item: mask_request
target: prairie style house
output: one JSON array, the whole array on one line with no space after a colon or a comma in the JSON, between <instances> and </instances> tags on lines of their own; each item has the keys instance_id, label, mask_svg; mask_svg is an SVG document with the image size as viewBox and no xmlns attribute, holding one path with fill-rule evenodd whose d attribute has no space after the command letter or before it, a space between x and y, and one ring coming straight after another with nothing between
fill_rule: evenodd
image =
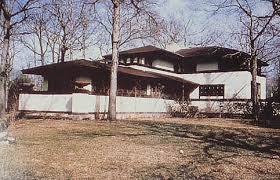
<instances>
[{"instance_id":1,"label":"prairie style house","mask_svg":"<svg viewBox=\"0 0 280 180\"><path fill-rule=\"evenodd\" d=\"M190 100L191 104L199 107L200 111L215 112L220 111L221 102L232 101L245 101L251 99L251 75L249 71L248 54L232 49L220 47L201 47L186 49L182 49L174 53L152 46L145 46L120 52L119 56L118 79L118 90L117 111L121 113L150 112L156 113L167 111L166 106L176 100ZM44 76L44 91L21 94L19 108L21 110L86 113L107 112L106 107L108 102L111 55L105 55L103 59L99 61L79 60L65 62L36 67L22 70L23 74L32 74ZM264 62L258 60L258 78L257 76L259 98L266 99L266 78L262 75L261 68L268 65ZM84 103L90 99L90 102ZM40 105L36 105L39 101Z\"/></svg>"}]
</instances>

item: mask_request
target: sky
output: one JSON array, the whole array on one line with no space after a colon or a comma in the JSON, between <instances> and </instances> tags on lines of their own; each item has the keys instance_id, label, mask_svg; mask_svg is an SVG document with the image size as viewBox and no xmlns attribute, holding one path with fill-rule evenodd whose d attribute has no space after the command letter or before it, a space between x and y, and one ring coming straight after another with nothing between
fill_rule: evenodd
<instances>
[{"instance_id":1,"label":"sky","mask_svg":"<svg viewBox=\"0 0 280 180\"><path fill-rule=\"evenodd\" d=\"M228 37L232 27L237 27L237 17L229 13L222 13L213 15L213 8L207 4L205 0L165 0L165 3L159 7L159 11L161 16L166 19L170 17L174 18L178 18L178 20L186 21L191 20L191 31L196 32L200 32L194 37L190 37L190 39L195 38L195 39L204 38L209 34L206 33L217 32L221 34L219 35L224 37L216 37L217 42L212 42L214 43L209 45L219 45L220 39L223 39L224 46L231 47L235 47L234 43L230 37ZM17 55L14 64L16 69L21 69L33 65L30 59L34 58L32 54L25 50L23 46L20 46L20 51ZM87 52L86 58L90 58L95 59L101 56L97 47L91 47ZM182 48L188 48L178 44L172 44L167 47L167 50L173 51L173 52ZM257 8L260 14L266 11L263 5L259 5ZM193 47L192 45L188 47ZM27 61L23 60L26 59Z\"/></svg>"},{"instance_id":2,"label":"sky","mask_svg":"<svg viewBox=\"0 0 280 180\"><path fill-rule=\"evenodd\" d=\"M163 18L167 18L171 16L186 21L191 20L191 26L192 24L191 30L199 32L202 29L214 29L218 27L213 19L205 10L208 7L205 5L205 1L201 0L191 1L193 0L165 0L165 3L160 6L159 9L160 14ZM16 69L20 69L25 68L30 66L34 66L34 63L29 59L33 59L33 53L26 51L24 47L20 45L20 51L17 55L15 60L14 65ZM100 57L99 49L93 46L88 49L86 58L90 58L95 59ZM175 51L186 47L176 44L172 44L166 49L174 52ZM27 61L22 60L27 58Z\"/></svg>"}]
</instances>

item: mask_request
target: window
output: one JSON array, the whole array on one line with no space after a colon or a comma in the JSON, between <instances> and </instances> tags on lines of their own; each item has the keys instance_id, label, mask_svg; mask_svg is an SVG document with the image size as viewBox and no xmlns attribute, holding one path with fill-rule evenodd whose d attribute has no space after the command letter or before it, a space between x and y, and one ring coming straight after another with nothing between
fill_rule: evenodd
<instances>
[{"instance_id":1,"label":"window","mask_svg":"<svg viewBox=\"0 0 280 180\"><path fill-rule=\"evenodd\" d=\"M129 64L131 63L131 58L127 58L126 63Z\"/></svg>"},{"instance_id":2,"label":"window","mask_svg":"<svg viewBox=\"0 0 280 180\"><path fill-rule=\"evenodd\" d=\"M224 86L223 84L219 84L217 85L200 85L199 88L199 96L224 96Z\"/></svg>"},{"instance_id":3,"label":"window","mask_svg":"<svg viewBox=\"0 0 280 180\"><path fill-rule=\"evenodd\" d=\"M139 64L144 65L145 63L145 58L143 57L139 59Z\"/></svg>"},{"instance_id":4,"label":"window","mask_svg":"<svg viewBox=\"0 0 280 180\"><path fill-rule=\"evenodd\" d=\"M197 64L196 70L197 72L210 71L214 71L219 70L218 66L218 62L203 62L205 63L201 63Z\"/></svg>"},{"instance_id":5,"label":"window","mask_svg":"<svg viewBox=\"0 0 280 180\"><path fill-rule=\"evenodd\" d=\"M133 59L133 63L136 64L138 63L138 57L136 57Z\"/></svg>"},{"instance_id":6,"label":"window","mask_svg":"<svg viewBox=\"0 0 280 180\"><path fill-rule=\"evenodd\" d=\"M119 64L125 64L124 59L121 58L119 62L121 63Z\"/></svg>"}]
</instances>

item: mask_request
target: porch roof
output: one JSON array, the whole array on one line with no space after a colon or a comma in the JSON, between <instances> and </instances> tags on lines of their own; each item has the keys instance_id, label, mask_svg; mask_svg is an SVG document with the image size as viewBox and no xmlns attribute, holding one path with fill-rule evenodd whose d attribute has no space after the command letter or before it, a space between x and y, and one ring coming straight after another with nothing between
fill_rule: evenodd
<instances>
[{"instance_id":1,"label":"porch roof","mask_svg":"<svg viewBox=\"0 0 280 180\"><path fill-rule=\"evenodd\" d=\"M51 64L21 70L23 74L26 74L43 75L43 76L49 73L54 73L60 71L64 71L71 68L89 68L93 70L99 70L105 72L110 72L111 65L107 64L97 61L93 61L82 59L78 59L80 60L69 61ZM195 86L196 86L200 85L196 83L188 80L185 80L181 78L157 72L150 72L143 70L131 68L130 67L118 66L118 72L120 73L133 75L137 76L154 78L161 79L165 79L174 80L183 83L187 84L191 84Z\"/></svg>"}]
</instances>

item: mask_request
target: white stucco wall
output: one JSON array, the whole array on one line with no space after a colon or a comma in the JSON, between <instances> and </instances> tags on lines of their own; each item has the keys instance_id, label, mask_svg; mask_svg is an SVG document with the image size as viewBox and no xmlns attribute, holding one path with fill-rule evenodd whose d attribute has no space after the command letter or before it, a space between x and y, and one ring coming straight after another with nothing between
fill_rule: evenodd
<instances>
[{"instance_id":1,"label":"white stucco wall","mask_svg":"<svg viewBox=\"0 0 280 180\"><path fill-rule=\"evenodd\" d=\"M184 74L183 77L184 79L193 81L202 85L211 84L225 84L224 88L225 94L224 98L235 98L246 99L250 99L251 95L251 76L250 72L244 71L237 71L235 72L224 72L206 73L188 74ZM198 99L199 97L199 87L198 87L190 94L190 98L193 99ZM219 98L217 97L209 97L212 99ZM203 98L210 98L208 97L200 97Z\"/></svg>"},{"instance_id":2,"label":"white stucco wall","mask_svg":"<svg viewBox=\"0 0 280 180\"><path fill-rule=\"evenodd\" d=\"M236 71L234 72L224 72L206 73L188 74L184 74L183 77L184 79L192 81L198 83L202 85L209 84L224 84L225 86L225 98L228 99L232 98L241 99L250 99L251 97L251 82L252 78L250 72L246 71ZM261 99L265 99L266 97L266 79L265 77L261 77L257 76L257 82L261 84ZM198 99L199 97L199 87L198 87L190 94L190 98L193 99ZM203 100L203 98L207 99L208 98L213 99L220 98L222 97L201 97Z\"/></svg>"},{"instance_id":3,"label":"white stucco wall","mask_svg":"<svg viewBox=\"0 0 280 180\"><path fill-rule=\"evenodd\" d=\"M72 96L71 94L67 95L52 95L32 94L20 94L19 99L19 110L41 111L54 112L71 112L72 110Z\"/></svg>"},{"instance_id":4,"label":"white stucco wall","mask_svg":"<svg viewBox=\"0 0 280 180\"><path fill-rule=\"evenodd\" d=\"M196 67L196 71L198 72L205 71L214 70L218 70L218 62L206 62L204 63L198 63Z\"/></svg>"},{"instance_id":5,"label":"white stucco wall","mask_svg":"<svg viewBox=\"0 0 280 180\"><path fill-rule=\"evenodd\" d=\"M174 71L174 67L173 63L166 61L158 59L156 61L155 59L152 63L152 66L158 68L164 69L167 70Z\"/></svg>"},{"instance_id":6,"label":"white stucco wall","mask_svg":"<svg viewBox=\"0 0 280 180\"><path fill-rule=\"evenodd\" d=\"M133 65L134 66L130 66L130 67L141 70L151 72L153 72L165 74L171 76L180 78L200 84L225 84L225 98L234 98L232 97L243 99L250 99L251 97L251 80L252 80L250 72L246 71L221 72L205 73L184 74L180 74L169 72L164 71L141 66ZM258 81L261 85L261 99L266 99L266 78L264 77L259 77L258 75L257 79L257 83ZM190 94L190 98L193 99L198 99L199 97L199 87L198 87ZM213 99L222 98L220 97L209 97L211 98L209 99ZM206 99L210 98L208 97L201 97Z\"/></svg>"},{"instance_id":7,"label":"white stucco wall","mask_svg":"<svg viewBox=\"0 0 280 180\"><path fill-rule=\"evenodd\" d=\"M108 112L109 96L101 96L91 95L79 93L75 93L71 95L50 95L28 94L21 94L19 98L19 110L39 111L56 112L61 112L84 113L94 113L98 108L100 113L104 112ZM167 112L168 108L166 108L174 102L173 100L169 100L154 98L127 97L117 97L117 112L122 113L162 113Z\"/></svg>"},{"instance_id":8,"label":"white stucco wall","mask_svg":"<svg viewBox=\"0 0 280 180\"><path fill-rule=\"evenodd\" d=\"M80 93L75 93L73 94L72 95L72 113L86 113L90 112L91 108L91 106L90 108L91 103L88 96L89 96L88 94Z\"/></svg>"},{"instance_id":9,"label":"white stucco wall","mask_svg":"<svg viewBox=\"0 0 280 180\"><path fill-rule=\"evenodd\" d=\"M267 94L266 93L266 77L263 77L257 76L257 83L260 83L261 87L261 92L260 90L261 93L260 98L262 99L266 99Z\"/></svg>"}]
</instances>

